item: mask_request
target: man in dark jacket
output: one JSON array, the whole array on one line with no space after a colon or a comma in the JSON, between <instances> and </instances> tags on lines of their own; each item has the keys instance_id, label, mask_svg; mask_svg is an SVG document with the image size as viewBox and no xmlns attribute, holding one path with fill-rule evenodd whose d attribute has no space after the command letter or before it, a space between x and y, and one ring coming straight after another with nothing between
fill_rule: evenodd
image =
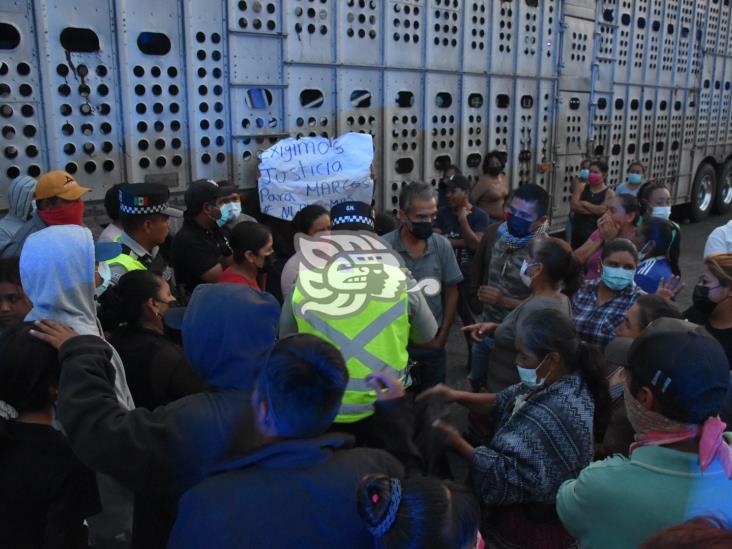
<instances>
[{"instance_id":1,"label":"man in dark jacket","mask_svg":"<svg viewBox=\"0 0 732 549\"><path fill-rule=\"evenodd\" d=\"M170 528L175 520L176 504L181 494L208 476L214 467L231 457L241 455L256 445L251 403L251 389L256 371L275 340L280 307L272 296L245 286L223 284L219 285L203 285L195 291L183 319L182 332L186 356L193 368L217 391L192 395L151 411L143 408L127 411L120 406L114 396L114 372L110 364L111 348L99 337L81 336L57 323L45 321L39 326L38 336L60 349L59 357L63 366L57 404L58 416L77 456L90 468L116 478L136 493L133 547L146 549L165 546Z\"/></svg>"},{"instance_id":2,"label":"man in dark jacket","mask_svg":"<svg viewBox=\"0 0 732 549\"><path fill-rule=\"evenodd\" d=\"M311 334L297 334L284 339L277 344L258 377L254 400L257 429L262 438L260 447L248 455L231 461L218 468L218 473L187 492L180 501L178 517L169 541L170 548L217 548L256 547L283 548L295 546L303 548L337 547L368 548L373 547L373 539L357 510L358 482L367 474L384 474L394 478L404 478L403 468L395 458L382 450L350 447L354 442L352 436L336 433L323 435L337 415L348 380L348 370L341 354L333 345ZM391 392L404 392L398 381L376 373L370 380L391 381Z\"/></svg>"}]
</instances>

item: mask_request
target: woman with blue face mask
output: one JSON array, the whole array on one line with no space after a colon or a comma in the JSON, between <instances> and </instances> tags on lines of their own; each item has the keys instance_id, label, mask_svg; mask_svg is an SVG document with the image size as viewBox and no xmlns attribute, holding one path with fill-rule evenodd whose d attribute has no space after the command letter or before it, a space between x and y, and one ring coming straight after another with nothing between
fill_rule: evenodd
<instances>
[{"instance_id":1,"label":"woman with blue face mask","mask_svg":"<svg viewBox=\"0 0 732 549\"><path fill-rule=\"evenodd\" d=\"M672 199L670 190L662 183L658 182L648 182L641 187L638 196L641 207L640 223L647 217L657 217L671 221L673 228L673 236L669 253L669 258L671 265L673 274L677 276L681 276L679 263L680 255L680 247L681 229L679 225L670 219L672 211Z\"/></svg>"},{"instance_id":2,"label":"woman with blue face mask","mask_svg":"<svg viewBox=\"0 0 732 549\"><path fill-rule=\"evenodd\" d=\"M617 195L628 194L637 197L641 188L643 182L643 178L645 174L645 166L639 161L633 161L628 168L628 178L627 182L620 184L615 191Z\"/></svg>"},{"instance_id":3,"label":"woman with blue face mask","mask_svg":"<svg viewBox=\"0 0 732 549\"><path fill-rule=\"evenodd\" d=\"M627 312L635 303L642 291L635 285L634 279L638 263L638 252L634 244L626 239L618 238L605 244L601 258L601 275L599 279L586 282L585 286L572 297L572 309L578 333L583 341L603 347L615 337L616 328L621 325Z\"/></svg>"},{"instance_id":4,"label":"woman with blue face mask","mask_svg":"<svg viewBox=\"0 0 732 549\"><path fill-rule=\"evenodd\" d=\"M446 435L446 445L470 463L470 483L489 516L486 539L502 539L506 546L529 547L567 547L572 544L557 517L554 508L557 490L562 482L575 477L578 468L584 467L592 460L595 436L604 430L610 401L606 379L600 370L598 349L580 341L571 318L556 309L536 310L528 316L517 338L515 367L522 381L496 394L462 392L440 385L423 393L417 400L436 393L447 401L460 403L476 414L491 414L493 434L476 447L465 440L455 428L439 420L433 425Z\"/></svg>"}]
</instances>

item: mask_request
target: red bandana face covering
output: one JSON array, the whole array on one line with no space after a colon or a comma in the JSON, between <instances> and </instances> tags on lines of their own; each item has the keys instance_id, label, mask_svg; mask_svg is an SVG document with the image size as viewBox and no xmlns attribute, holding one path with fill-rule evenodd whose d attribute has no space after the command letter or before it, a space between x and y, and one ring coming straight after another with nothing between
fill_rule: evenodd
<instances>
[{"instance_id":1,"label":"red bandana face covering","mask_svg":"<svg viewBox=\"0 0 732 549\"><path fill-rule=\"evenodd\" d=\"M84 205L83 201L79 201L55 208L46 210L38 210L39 217L49 226L64 225L83 225Z\"/></svg>"}]
</instances>

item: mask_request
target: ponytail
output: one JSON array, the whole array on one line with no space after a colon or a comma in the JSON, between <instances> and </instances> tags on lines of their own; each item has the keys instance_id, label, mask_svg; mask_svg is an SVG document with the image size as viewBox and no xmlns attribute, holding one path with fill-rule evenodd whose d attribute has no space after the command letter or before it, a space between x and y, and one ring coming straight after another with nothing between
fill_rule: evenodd
<instances>
[{"instance_id":1,"label":"ponytail","mask_svg":"<svg viewBox=\"0 0 732 549\"><path fill-rule=\"evenodd\" d=\"M149 299L158 297L161 289L161 277L148 270L134 270L123 275L119 280L118 284L107 289L100 298L101 308L99 316L105 331L112 331L122 325L137 326L142 319L142 307Z\"/></svg>"},{"instance_id":2,"label":"ponytail","mask_svg":"<svg viewBox=\"0 0 732 549\"><path fill-rule=\"evenodd\" d=\"M561 285L563 293L570 297L579 289L582 283L582 272L581 267L569 244L562 240L552 237L540 237L531 241L529 248L529 254L532 259L542 264L551 282L557 287Z\"/></svg>"},{"instance_id":3,"label":"ponytail","mask_svg":"<svg viewBox=\"0 0 732 549\"><path fill-rule=\"evenodd\" d=\"M575 369L579 371L593 398L595 406L593 421L595 440L601 440L609 421L609 417L611 405L611 398L609 392L609 384L607 378L604 374L601 367L603 359L602 354L597 346L590 345L580 340L575 357Z\"/></svg>"}]
</instances>

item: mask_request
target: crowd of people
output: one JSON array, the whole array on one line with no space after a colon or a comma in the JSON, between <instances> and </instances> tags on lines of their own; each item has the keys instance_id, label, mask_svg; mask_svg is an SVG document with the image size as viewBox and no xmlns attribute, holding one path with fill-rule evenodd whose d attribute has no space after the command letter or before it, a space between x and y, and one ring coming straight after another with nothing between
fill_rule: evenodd
<instances>
[{"instance_id":1,"label":"crowd of people","mask_svg":"<svg viewBox=\"0 0 732 549\"><path fill-rule=\"evenodd\" d=\"M8 213L0 222L0 473L7 492L0 522L0 547L111 548L347 547L351 548L618 547L729 547L732 533L732 450L724 428L732 416L732 221L712 232L704 249L702 277L693 283L693 306L682 312L674 301L685 284L679 267L681 227L671 219L671 192L662 183L646 181L643 163L631 163L627 182L608 181L608 165L595 157L584 161L572 183L571 212L561 239L548 233L552 197L535 183L509 189L503 152L486 154L479 179L465 177L458 166L448 167L439 186L416 182L401 186L397 218L359 202L306 205L291 222L263 215L257 198L224 181L198 180L186 186L183 211L171 206L168 187L156 183L116 184L103 199L109 220L95 239L84 218L86 188L62 170L14 180L7 185ZM469 356L464 386L447 386L448 337L461 326ZM183 221L171 235L171 218Z\"/></svg>"}]
</instances>

